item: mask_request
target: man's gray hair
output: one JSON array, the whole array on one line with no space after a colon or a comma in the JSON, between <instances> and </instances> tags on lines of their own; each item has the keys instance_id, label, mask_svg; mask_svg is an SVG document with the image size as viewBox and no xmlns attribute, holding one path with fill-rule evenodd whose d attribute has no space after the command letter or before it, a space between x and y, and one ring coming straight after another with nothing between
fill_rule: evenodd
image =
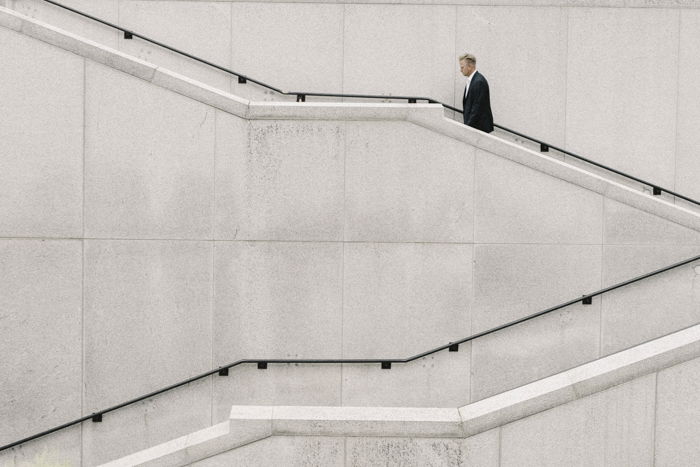
<instances>
[{"instance_id":1,"label":"man's gray hair","mask_svg":"<svg viewBox=\"0 0 700 467\"><path fill-rule=\"evenodd\" d=\"M476 58L473 54L467 53L465 53L459 57L460 62L461 61L465 60L474 64L476 64Z\"/></svg>"}]
</instances>

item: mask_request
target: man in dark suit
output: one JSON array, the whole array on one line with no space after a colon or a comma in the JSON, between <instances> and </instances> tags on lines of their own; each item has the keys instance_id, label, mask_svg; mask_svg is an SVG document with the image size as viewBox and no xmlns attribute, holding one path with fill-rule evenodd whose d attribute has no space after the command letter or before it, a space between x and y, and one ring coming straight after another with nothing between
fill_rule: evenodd
<instances>
[{"instance_id":1,"label":"man in dark suit","mask_svg":"<svg viewBox=\"0 0 700 467\"><path fill-rule=\"evenodd\" d=\"M460 70L467 79L462 101L463 109L464 124L488 133L493 132L493 119L490 104L490 99L488 82L483 75L476 70L476 56L467 53L459 57Z\"/></svg>"}]
</instances>

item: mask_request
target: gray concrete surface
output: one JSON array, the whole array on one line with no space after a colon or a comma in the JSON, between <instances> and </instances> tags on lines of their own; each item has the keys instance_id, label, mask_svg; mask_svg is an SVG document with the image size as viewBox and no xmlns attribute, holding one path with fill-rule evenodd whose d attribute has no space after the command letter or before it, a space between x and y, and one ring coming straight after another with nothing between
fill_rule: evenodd
<instances>
[{"instance_id":1,"label":"gray concrete surface","mask_svg":"<svg viewBox=\"0 0 700 467\"><path fill-rule=\"evenodd\" d=\"M55 161L27 150L27 158L12 156L0 206L8 213L3 242L22 242L26 249L11 249L5 267L19 278L7 285L11 303L3 305L3 315L38 310L66 307L71 318L56 324L49 317L36 324L13 320L7 333L25 332L20 341L48 343L44 350L9 340L1 353L23 355L22 365L70 355L45 371L47 381L71 375L58 403L39 408L64 421L143 391L151 390L236 359L231 353L276 352L291 357L317 352L327 355L372 349L393 353L444 344L459 332L481 329L591 291L611 280L696 252L700 217L692 211L441 118L441 109L426 105L250 103L107 48L0 10L0 32L14 47L0 49L2 57L31 71L35 51L45 55L57 82L69 81L85 69L85 88L68 86L63 96L45 79L28 101L59 102L53 121L42 126L42 147L76 149L57 152L70 186L56 209L43 205L47 185L34 179L37 173L54 174ZM688 265L667 288L664 279L638 287L642 294L581 306L529 325L526 336L506 332L488 345L461 346L459 354L444 353L389 372L374 366L245 368L165 399L129 409L113 420L134 420L125 431L112 432L104 425L86 424L82 438L84 462L103 461L225 419L231 403L456 406L509 389L693 323L697 314L696 265ZM20 135L35 110L23 108L27 100L11 97L11 135ZM35 399L23 390L27 382L19 378L4 382L3 391L21 396L10 410L21 415ZM475 196L480 178L469 177L470 167L504 190ZM520 357L550 354L552 359L513 361L509 352L526 343L534 346ZM29 434L31 417L2 435L2 443ZM542 187L536 203L523 203L519 185ZM35 254L51 241L70 249L54 258ZM239 193L252 193L257 211L240 212ZM479 207L493 196L505 201L499 216ZM26 92L26 83L11 70L7 83L12 92ZM359 131L379 121L378 127L403 153L380 142L378 132ZM300 143L302 132L317 137L316 153ZM369 329L358 318L373 315L375 309L385 314ZM384 224L353 222L365 209ZM397 318L388 345L379 341L388 331L391 316ZM84 126L71 120L84 107L89 119ZM576 211L587 213L592 225L576 224ZM75 456L71 442L54 456ZM507 379L487 370L491 364L506 371ZM628 328L635 339L621 340L620 330ZM502 166L502 180L486 160ZM30 138L17 137L19 147L32 144ZM41 213L27 223L24 211ZM180 413L165 409L181 405L189 407ZM273 308L286 310L283 320L273 313ZM47 396L48 387L39 387L39 400ZM361 191L376 192L374 204ZM373 179L372 166L386 176ZM245 233L245 241L236 238L236 228ZM51 342L58 335L64 351ZM390 178L389 190L377 186ZM446 215L434 212L449 205ZM239 152L252 144L255 152Z\"/></svg>"}]
</instances>

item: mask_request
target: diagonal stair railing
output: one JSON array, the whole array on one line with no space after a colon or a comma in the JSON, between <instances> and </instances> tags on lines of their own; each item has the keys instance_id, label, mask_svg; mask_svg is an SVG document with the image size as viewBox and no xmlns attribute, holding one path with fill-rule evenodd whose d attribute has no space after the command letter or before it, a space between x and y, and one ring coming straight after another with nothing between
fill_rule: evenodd
<instances>
[{"instance_id":1,"label":"diagonal stair railing","mask_svg":"<svg viewBox=\"0 0 700 467\"><path fill-rule=\"evenodd\" d=\"M286 91L227 68L203 59L143 35L52 0L42 0L47 3L66 10L122 32L125 39L138 38L233 76L237 78L239 83L243 84L250 82L281 95L296 96L297 102L305 102L307 96L324 97L393 100L405 100L409 103L416 103L423 100L427 103L438 104L449 110L459 113L464 111L429 97L405 96L395 96L360 94L321 93L298 91ZM547 152L551 149L585 163L615 174L648 187L655 197L664 193L700 207L700 201L691 198L675 192L658 184L651 182L610 167L564 149L498 124L494 124L494 127L537 144L540 146L540 152Z\"/></svg>"},{"instance_id":2,"label":"diagonal stair railing","mask_svg":"<svg viewBox=\"0 0 700 467\"><path fill-rule=\"evenodd\" d=\"M125 407L154 397L164 393L216 374L220 376L228 376L231 368L246 364L256 364L258 369L265 370L269 364L380 364L381 369L391 370L392 364L406 364L442 351L459 352L459 345L509 328L575 304L592 305L593 298L680 267L700 260L700 255L698 255L640 276L619 283L582 296L490 329L486 330L403 359L392 358L354 359L242 359L170 385L160 389L55 427L0 447L0 451L6 450L89 420L93 422L102 422L104 415Z\"/></svg>"}]
</instances>

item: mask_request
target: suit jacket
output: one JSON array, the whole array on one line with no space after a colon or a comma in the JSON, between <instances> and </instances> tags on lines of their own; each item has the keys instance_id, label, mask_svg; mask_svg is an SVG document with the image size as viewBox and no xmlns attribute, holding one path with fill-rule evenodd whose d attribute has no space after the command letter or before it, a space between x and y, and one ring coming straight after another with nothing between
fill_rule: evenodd
<instances>
[{"instance_id":1,"label":"suit jacket","mask_svg":"<svg viewBox=\"0 0 700 467\"><path fill-rule=\"evenodd\" d=\"M488 83L484 76L476 70L471 79L470 85L466 96L463 96L463 110L464 124L488 133L493 132L493 118L490 103L490 99Z\"/></svg>"}]
</instances>

